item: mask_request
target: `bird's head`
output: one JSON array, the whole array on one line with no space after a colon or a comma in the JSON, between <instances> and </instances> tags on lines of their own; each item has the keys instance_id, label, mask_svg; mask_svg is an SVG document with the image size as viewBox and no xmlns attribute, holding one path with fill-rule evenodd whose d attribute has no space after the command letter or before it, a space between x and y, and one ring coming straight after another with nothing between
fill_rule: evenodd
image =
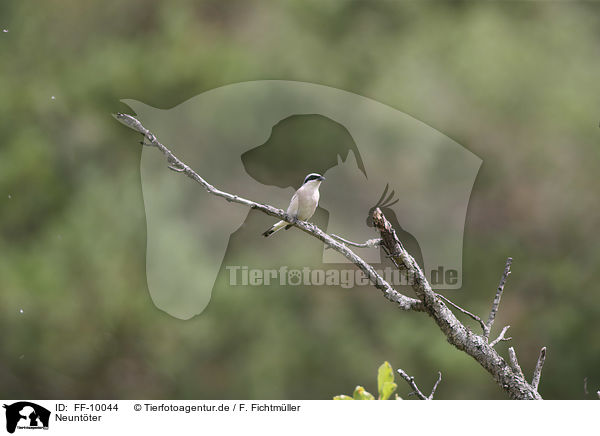
<instances>
[{"instance_id":1,"label":"bird's head","mask_svg":"<svg viewBox=\"0 0 600 436\"><path fill-rule=\"evenodd\" d=\"M312 184L318 186L319 186L321 182L325 180L325 177L324 177L319 174L315 173L311 173L306 176L304 180L303 185Z\"/></svg>"}]
</instances>

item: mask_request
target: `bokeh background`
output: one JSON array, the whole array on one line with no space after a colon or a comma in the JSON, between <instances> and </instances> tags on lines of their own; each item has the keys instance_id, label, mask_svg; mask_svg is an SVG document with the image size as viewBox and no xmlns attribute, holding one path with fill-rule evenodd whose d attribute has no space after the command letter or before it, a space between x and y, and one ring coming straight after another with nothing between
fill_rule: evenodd
<instances>
[{"instance_id":1,"label":"bokeh background","mask_svg":"<svg viewBox=\"0 0 600 436\"><path fill-rule=\"evenodd\" d=\"M507 324L523 368L530 376L541 345L549 347L539 392L548 399L586 399L600 388L599 204L598 193L600 94L600 2L498 2L288 1L284 2L208 1L7 1L0 2L0 390L3 398L327 399L361 385L375 392L377 367L385 360L415 376L425 391L441 370L444 377L435 397L442 399L502 399L507 397L475 361L451 347L428 317L399 311L375 290L302 287L284 290L230 287L223 274L204 313L188 321L177 320L155 308L148 294L145 271L145 215L140 183L140 137L111 118L111 113L128 109L118 100L128 98L166 109L204 91L239 81L274 79L306 81L336 87L375 99L409 114L448 135L484 160L471 199L465 230L463 290L451 294L457 303L486 317L507 256L515 258L494 332ZM257 235L240 229L233 240L225 261L261 258L252 245ZM293 149L278 161L310 166L309 154ZM268 217L250 212L248 223L270 224ZM399 381L399 394L406 397L409 388ZM497 346L506 356L507 342ZM585 377L591 394L584 394Z\"/></svg>"}]
</instances>

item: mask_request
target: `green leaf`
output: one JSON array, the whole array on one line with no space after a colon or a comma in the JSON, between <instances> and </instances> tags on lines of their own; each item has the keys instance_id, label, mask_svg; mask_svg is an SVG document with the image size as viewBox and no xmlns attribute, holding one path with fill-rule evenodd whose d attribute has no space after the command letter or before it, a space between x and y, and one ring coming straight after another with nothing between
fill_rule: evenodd
<instances>
[{"instance_id":1,"label":"green leaf","mask_svg":"<svg viewBox=\"0 0 600 436\"><path fill-rule=\"evenodd\" d=\"M333 400L355 400L352 397L345 395L342 394L334 397Z\"/></svg>"},{"instance_id":2,"label":"green leaf","mask_svg":"<svg viewBox=\"0 0 600 436\"><path fill-rule=\"evenodd\" d=\"M396 391L397 387L397 384L393 382L386 382L383 387L383 389L380 393L379 399L382 400L386 400L390 398L392 394Z\"/></svg>"},{"instance_id":3,"label":"green leaf","mask_svg":"<svg viewBox=\"0 0 600 436\"><path fill-rule=\"evenodd\" d=\"M394 373L392 368L390 364L386 361L379 367L378 372L378 376L377 378L378 384L379 400L386 400L390 398L397 388L397 384L394 381Z\"/></svg>"},{"instance_id":4,"label":"green leaf","mask_svg":"<svg viewBox=\"0 0 600 436\"><path fill-rule=\"evenodd\" d=\"M373 395L366 391L364 387L360 386L357 386L354 391L353 395L353 399L358 400L373 400L375 399Z\"/></svg>"}]
</instances>

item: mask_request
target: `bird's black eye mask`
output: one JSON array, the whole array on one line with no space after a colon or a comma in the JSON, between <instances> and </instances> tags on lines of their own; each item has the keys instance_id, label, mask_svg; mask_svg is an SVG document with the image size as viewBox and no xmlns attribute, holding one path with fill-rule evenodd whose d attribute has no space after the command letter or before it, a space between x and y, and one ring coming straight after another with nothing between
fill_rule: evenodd
<instances>
[{"instance_id":1,"label":"bird's black eye mask","mask_svg":"<svg viewBox=\"0 0 600 436\"><path fill-rule=\"evenodd\" d=\"M305 184L310 181L313 180L322 180L322 176L321 176L318 174L311 174L307 176L304 181L303 184Z\"/></svg>"}]
</instances>

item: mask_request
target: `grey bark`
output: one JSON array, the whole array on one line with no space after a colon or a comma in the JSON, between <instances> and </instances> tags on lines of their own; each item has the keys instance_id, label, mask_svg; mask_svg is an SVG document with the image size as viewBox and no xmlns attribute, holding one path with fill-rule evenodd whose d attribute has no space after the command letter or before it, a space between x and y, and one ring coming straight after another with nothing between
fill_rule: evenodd
<instances>
[{"instance_id":1,"label":"grey bark","mask_svg":"<svg viewBox=\"0 0 600 436\"><path fill-rule=\"evenodd\" d=\"M432 289L416 261L403 248L392 226L380 210L376 209L373 215L375 226L380 232L383 244L397 263L405 266L414 278L412 287L416 295L425 304L425 310L433 319L446 337L449 343L472 357L493 376L494 380L514 399L542 399L537 390L526 381L523 375L516 372L509 365L488 342L486 337L474 333L462 324Z\"/></svg>"}]
</instances>

